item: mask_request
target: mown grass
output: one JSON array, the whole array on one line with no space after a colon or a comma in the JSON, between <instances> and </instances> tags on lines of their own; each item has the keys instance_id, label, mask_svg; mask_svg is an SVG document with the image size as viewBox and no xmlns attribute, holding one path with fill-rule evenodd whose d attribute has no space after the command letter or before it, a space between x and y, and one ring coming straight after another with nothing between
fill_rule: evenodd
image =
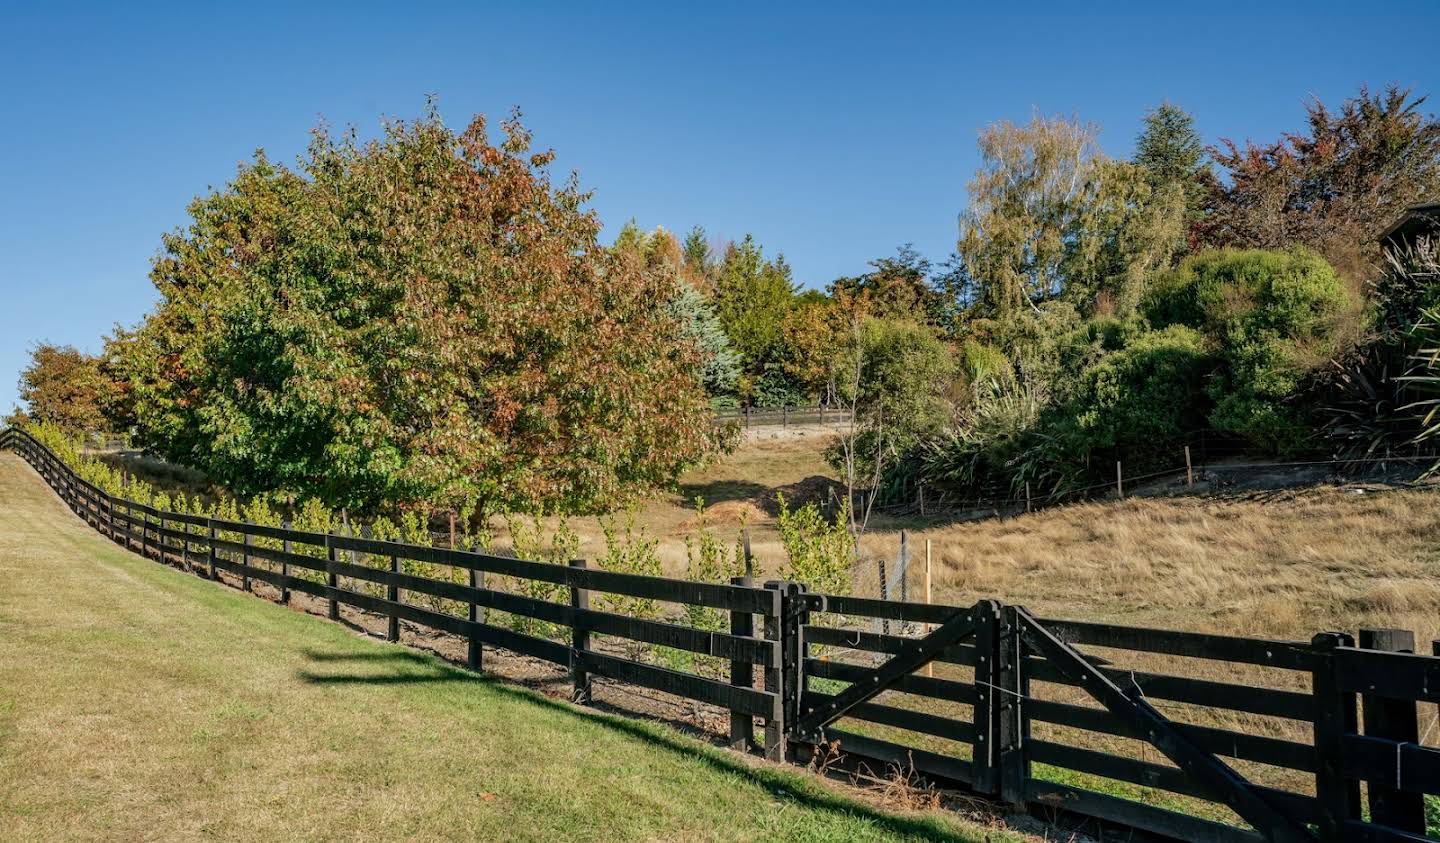
<instances>
[{"instance_id":1,"label":"mown grass","mask_svg":"<svg viewBox=\"0 0 1440 843\"><path fill-rule=\"evenodd\" d=\"M902 814L873 808L811 775L763 764L695 741L663 727L586 712L452 667L430 656L357 636L349 630L160 566L115 548L72 517L16 456L0 454L0 759L0 839L307 839L790 840L1011 839L1008 834L938 814Z\"/></svg>"}]
</instances>

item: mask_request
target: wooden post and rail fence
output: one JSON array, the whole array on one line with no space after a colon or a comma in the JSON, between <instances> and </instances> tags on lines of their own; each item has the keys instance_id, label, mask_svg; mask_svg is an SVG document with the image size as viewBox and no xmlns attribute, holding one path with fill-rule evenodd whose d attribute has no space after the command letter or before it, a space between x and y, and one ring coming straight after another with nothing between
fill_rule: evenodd
<instances>
[{"instance_id":1,"label":"wooden post and rail fence","mask_svg":"<svg viewBox=\"0 0 1440 843\"><path fill-rule=\"evenodd\" d=\"M72 510L97 531L130 550L226 584L266 583L280 600L298 591L325 601L332 619L349 610L385 618L389 640L399 640L403 623L454 635L469 642L467 665L478 670L486 645L542 659L569 670L576 703L591 701L596 680L657 690L729 712L729 746L780 761L825 756L826 768L883 770L890 764L929 783L1057 820L1186 841L1427 841L1425 796L1440 794L1440 750L1423 742L1440 702L1440 641L1422 654L1408 631L1383 629L1317 634L1311 641L1285 641L1038 618L1022 607L985 599L970 607L810 593L799 583L738 577L724 584L608 572L578 560L562 565L168 512L113 496L88 483L22 430L0 431L0 445L22 456ZM600 610L592 598L605 593L720 610L729 619L724 631ZM617 638L709 656L729 664L727 679L657 666L602 644ZM562 585L566 603L524 597L494 587L505 579ZM496 624L494 612L529 618L569 630L561 641ZM400 560L417 560L467 572L462 582L406 574ZM877 618L915 635L869 631Z\"/></svg>"}]
</instances>

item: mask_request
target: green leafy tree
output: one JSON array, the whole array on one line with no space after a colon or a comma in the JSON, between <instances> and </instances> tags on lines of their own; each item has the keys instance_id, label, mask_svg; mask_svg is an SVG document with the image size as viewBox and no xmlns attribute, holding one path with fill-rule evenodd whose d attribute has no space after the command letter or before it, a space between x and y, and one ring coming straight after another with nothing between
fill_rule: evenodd
<instances>
[{"instance_id":1,"label":"green leafy tree","mask_svg":"<svg viewBox=\"0 0 1440 843\"><path fill-rule=\"evenodd\" d=\"M75 347L40 344L31 348L31 361L21 372L18 386L20 399L29 407L24 416L33 421L50 423L65 431L79 433L102 430L108 426L105 410L110 399L111 385L103 372L99 358L79 352Z\"/></svg>"},{"instance_id":2,"label":"green leafy tree","mask_svg":"<svg viewBox=\"0 0 1440 843\"><path fill-rule=\"evenodd\" d=\"M784 372L789 381L810 399L832 402L837 395L837 381L846 340L844 313L833 300L823 295L807 295L798 298L782 327Z\"/></svg>"},{"instance_id":3,"label":"green leafy tree","mask_svg":"<svg viewBox=\"0 0 1440 843\"><path fill-rule=\"evenodd\" d=\"M504 123L497 143L481 117L456 134L432 111L416 121L389 123L373 142L317 131L296 173L256 156L228 187L192 202L189 226L166 237L152 273L162 301L138 332L128 356L141 434L168 458L194 465L241 495L284 490L355 510L404 503L475 512L599 509L672 480L678 471L708 454L716 442L694 347L666 308L673 287L597 242L599 223L574 179L555 186L547 172L555 153L536 150L517 115Z\"/></svg>"},{"instance_id":4,"label":"green leafy tree","mask_svg":"<svg viewBox=\"0 0 1440 843\"><path fill-rule=\"evenodd\" d=\"M767 261L760 246L748 234L739 244L730 244L716 272L714 306L726 334L740 355L744 371L753 378L763 372L767 364L777 362L782 342L782 327L790 312L795 295L795 286L790 268L782 256Z\"/></svg>"},{"instance_id":5,"label":"green leafy tree","mask_svg":"<svg viewBox=\"0 0 1440 843\"><path fill-rule=\"evenodd\" d=\"M829 289L831 296L838 299L863 300L866 312L879 318L910 319L937 326L943 321L944 303L942 296L930 284L931 264L908 243L898 248L895 256L882 258L870 262L871 271L860 276L839 278L831 283Z\"/></svg>"},{"instance_id":6,"label":"green leafy tree","mask_svg":"<svg viewBox=\"0 0 1440 843\"><path fill-rule=\"evenodd\" d=\"M951 404L946 397L958 371L951 351L929 328L909 322L857 318L853 323L844 363L847 380L841 385L841 396L852 411L852 424L827 451L827 459L842 473L851 501L852 532L859 534L868 521L870 503L860 512L852 507L855 488L878 485L888 466L921 441L942 433L951 417Z\"/></svg>"},{"instance_id":7,"label":"green leafy tree","mask_svg":"<svg viewBox=\"0 0 1440 843\"><path fill-rule=\"evenodd\" d=\"M668 312L678 322L683 336L697 347L699 358L699 375L711 397L733 393L740 373L740 360L710 302L696 286L704 283L704 276L697 277L686 268L691 265L675 236L661 227L647 233L639 229L632 220L621 230L613 247L618 254L631 256L660 280L671 285L673 291L668 302Z\"/></svg>"},{"instance_id":8,"label":"green leafy tree","mask_svg":"<svg viewBox=\"0 0 1440 843\"><path fill-rule=\"evenodd\" d=\"M688 232L683 241L682 246L683 265L692 283L699 288L707 290L713 286L714 274L716 267L714 255L704 228L697 225Z\"/></svg>"},{"instance_id":9,"label":"green leafy tree","mask_svg":"<svg viewBox=\"0 0 1440 843\"><path fill-rule=\"evenodd\" d=\"M1058 295L1064 287L1063 267L1087 198L1087 187L1100 156L1095 127L1062 118L1046 118L1037 114L1025 127L1005 121L987 127L980 135L981 166L967 188L971 203L961 217L961 236L956 250L967 274L981 285L977 302L989 315L1001 317Z\"/></svg>"},{"instance_id":10,"label":"green leafy tree","mask_svg":"<svg viewBox=\"0 0 1440 843\"><path fill-rule=\"evenodd\" d=\"M968 187L970 206L961 216L961 237L957 247L957 262L940 281L941 286L973 301L970 309L989 319L1007 320L1021 313L1039 313L1041 303L1068 295L1088 309L1133 311L1152 272L1166 268L1183 235L1181 195L1176 186L1154 191L1139 166L1109 160L1099 151L1096 127L1072 120L1035 116L1025 127L1003 122L987 128L980 136L981 166Z\"/></svg>"},{"instance_id":11,"label":"green leafy tree","mask_svg":"<svg viewBox=\"0 0 1440 843\"><path fill-rule=\"evenodd\" d=\"M1208 418L1214 427L1243 435L1258 445L1283 451L1298 445L1304 420L1292 402L1306 375L1329 363L1346 340L1341 327L1355 300L1334 269L1316 253L1301 248L1286 252L1215 250L1194 254L1157 282L1145 309L1150 320L1158 328L1180 324L1200 331L1217 351L1223 365L1205 387L1215 405Z\"/></svg>"},{"instance_id":12,"label":"green leafy tree","mask_svg":"<svg viewBox=\"0 0 1440 843\"><path fill-rule=\"evenodd\" d=\"M1128 162L1107 160L1096 163L1087 204L1076 225L1084 231L1074 238L1064 268L1068 294L1088 311L1127 317L1134 314L1154 275L1170 268L1174 257L1182 252L1185 240L1185 196L1181 184L1152 184L1143 168Z\"/></svg>"}]
</instances>

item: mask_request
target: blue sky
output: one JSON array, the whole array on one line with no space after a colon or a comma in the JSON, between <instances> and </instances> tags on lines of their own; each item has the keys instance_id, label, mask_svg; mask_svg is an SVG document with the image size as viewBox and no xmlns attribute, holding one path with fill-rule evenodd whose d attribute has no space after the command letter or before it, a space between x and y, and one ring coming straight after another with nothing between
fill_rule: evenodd
<instances>
[{"instance_id":1,"label":"blue sky","mask_svg":"<svg viewBox=\"0 0 1440 843\"><path fill-rule=\"evenodd\" d=\"M134 324L156 301L146 274L162 233L184 223L189 199L226 181L257 146L283 161L293 160L319 118L373 132L380 115L414 116L431 93L454 126L479 110L497 117L518 104L539 145L556 148L559 168L578 170L611 234L628 219L682 231L701 223L715 237L755 234L768 251L783 251L802 283L819 286L909 242L937 262L950 252L975 159L976 131L998 119L1025 120L1033 110L1078 115L1100 125L1107 152L1128 155L1143 111L1166 99L1193 111L1204 136L1267 139L1300 126L1307 96L1335 103L1359 88L1395 82L1440 95L1440 3L1060 4L549 4L148 4L20 3L0 2L0 412L15 402L15 381L33 341L69 342L92 352L113 323Z\"/></svg>"}]
</instances>

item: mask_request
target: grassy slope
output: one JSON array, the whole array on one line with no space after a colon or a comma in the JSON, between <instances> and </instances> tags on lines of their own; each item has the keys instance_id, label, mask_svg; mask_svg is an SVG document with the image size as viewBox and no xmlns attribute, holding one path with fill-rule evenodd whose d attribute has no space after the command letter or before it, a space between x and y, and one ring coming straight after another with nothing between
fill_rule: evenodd
<instances>
[{"instance_id":1,"label":"grassy slope","mask_svg":"<svg viewBox=\"0 0 1440 843\"><path fill-rule=\"evenodd\" d=\"M580 839L984 839L985 831L937 817L889 815L844 798L814 777L757 764L656 727L587 713L450 667L425 655L358 637L345 629L179 573L114 548L70 515L15 456L0 453L0 691L0 839L351 839L355 838Z\"/></svg>"}]
</instances>

